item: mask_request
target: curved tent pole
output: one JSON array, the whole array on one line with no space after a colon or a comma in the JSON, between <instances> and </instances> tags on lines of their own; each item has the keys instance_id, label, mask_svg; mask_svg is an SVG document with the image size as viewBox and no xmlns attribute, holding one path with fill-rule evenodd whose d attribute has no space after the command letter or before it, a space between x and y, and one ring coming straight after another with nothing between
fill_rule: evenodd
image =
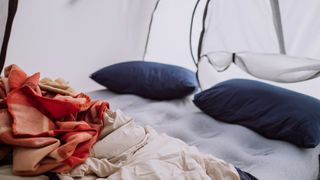
<instances>
[{"instance_id":1,"label":"curved tent pole","mask_svg":"<svg viewBox=\"0 0 320 180\"><path fill-rule=\"evenodd\" d=\"M205 23L207 18L209 5L211 0L207 0L204 11L203 17L202 28L202 32L201 30L198 46L198 54L197 52L198 60L199 60L201 56L203 41L204 35L206 30Z\"/></svg>"},{"instance_id":2,"label":"curved tent pole","mask_svg":"<svg viewBox=\"0 0 320 180\"><path fill-rule=\"evenodd\" d=\"M8 14L7 19L4 36L1 48L0 59L0 75L2 71L5 63L6 58L7 48L11 32L12 25L14 18L15 15L17 10L18 4L18 0L7 0L9 1L8 6Z\"/></svg>"},{"instance_id":3,"label":"curved tent pole","mask_svg":"<svg viewBox=\"0 0 320 180\"><path fill-rule=\"evenodd\" d=\"M192 46L192 36L193 24L195 13L197 9L199 6L200 0L198 0L195 5L192 15L190 28L189 41L189 46L191 55L194 63L197 69L196 72L196 77L198 81L199 86L201 90L203 89L201 85L201 83L199 79L199 68L198 66L200 61L202 48L204 35L205 31L205 23L207 18L209 5L211 0L207 0L204 11L202 21L202 29L200 33L198 44L197 56L197 60L195 59Z\"/></svg>"},{"instance_id":4,"label":"curved tent pole","mask_svg":"<svg viewBox=\"0 0 320 180\"><path fill-rule=\"evenodd\" d=\"M151 31L152 26L153 22L154 15L158 7L160 0L157 1L152 13L151 20L150 20L148 32L146 41L145 46L143 57L143 61L145 61L145 58L146 56L149 43L149 42Z\"/></svg>"},{"instance_id":5,"label":"curved tent pole","mask_svg":"<svg viewBox=\"0 0 320 180\"><path fill-rule=\"evenodd\" d=\"M200 0L197 0L196 4L195 5L192 13L190 25L189 36L189 48L192 59L196 67L199 60L199 59L198 57L198 62L195 58L193 51L192 42L193 26L195 15L196 12L199 4L200 2Z\"/></svg>"},{"instance_id":6,"label":"curved tent pole","mask_svg":"<svg viewBox=\"0 0 320 180\"><path fill-rule=\"evenodd\" d=\"M279 0L270 0L271 7L273 15L273 19L274 25L278 40L280 51L281 54L286 54L285 42L284 39L283 28L281 18L281 14L280 9Z\"/></svg>"}]
</instances>

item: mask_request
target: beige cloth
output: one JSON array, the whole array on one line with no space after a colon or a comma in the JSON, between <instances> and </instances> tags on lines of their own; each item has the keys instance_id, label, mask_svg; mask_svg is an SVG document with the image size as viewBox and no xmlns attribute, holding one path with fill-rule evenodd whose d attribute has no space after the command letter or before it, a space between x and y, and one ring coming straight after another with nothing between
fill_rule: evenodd
<instances>
[{"instance_id":1,"label":"beige cloth","mask_svg":"<svg viewBox=\"0 0 320 180\"><path fill-rule=\"evenodd\" d=\"M178 139L170 137L165 134L159 134L150 127L142 127L138 125L130 118L124 115L121 111L117 110L114 118L111 118L107 121L114 124L113 128L106 130L102 133L101 140L96 143L91 151L91 154L84 164L79 165L70 172L66 174L60 174L59 177L64 180L81 179L112 179L116 180L121 179L175 179L199 179L232 180L240 180L239 176L234 166L222 160L216 158L211 155L200 153L196 147L190 146Z\"/></svg>"},{"instance_id":2,"label":"beige cloth","mask_svg":"<svg viewBox=\"0 0 320 180\"><path fill-rule=\"evenodd\" d=\"M54 93L55 94L59 94L71 96L75 96L78 94L64 79L60 78L56 79L57 80L53 80L47 77L40 80L38 84L41 89L41 90L45 90L45 91Z\"/></svg>"}]
</instances>

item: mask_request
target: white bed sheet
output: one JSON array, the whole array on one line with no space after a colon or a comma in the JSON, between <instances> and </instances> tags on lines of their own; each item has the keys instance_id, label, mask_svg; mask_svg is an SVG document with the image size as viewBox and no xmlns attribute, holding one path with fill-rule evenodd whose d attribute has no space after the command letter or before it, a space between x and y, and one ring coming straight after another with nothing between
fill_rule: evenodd
<instances>
[{"instance_id":1,"label":"white bed sheet","mask_svg":"<svg viewBox=\"0 0 320 180\"><path fill-rule=\"evenodd\" d=\"M300 179L310 180L317 179L319 171L319 160L320 146L313 149L302 149L288 143L281 141L267 139L252 131L244 127L238 125L228 124L215 120L201 112L192 102L191 98L167 101L154 101L146 99L133 95L121 95L113 93L107 90L97 90L88 94L94 99L106 99L110 104L112 109L120 109L127 114L133 117L135 121L142 125L150 125L155 128L158 132L163 132L169 135L180 139L191 145L198 147L200 151L212 154L233 164L237 167L252 174L262 180L302 180Z\"/></svg>"}]
</instances>

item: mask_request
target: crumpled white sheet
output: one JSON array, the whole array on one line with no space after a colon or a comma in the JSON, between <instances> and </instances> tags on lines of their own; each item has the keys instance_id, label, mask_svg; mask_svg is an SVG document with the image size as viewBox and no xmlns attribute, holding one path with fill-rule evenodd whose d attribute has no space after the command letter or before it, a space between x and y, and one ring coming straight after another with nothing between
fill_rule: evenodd
<instances>
[{"instance_id":1,"label":"crumpled white sheet","mask_svg":"<svg viewBox=\"0 0 320 180\"><path fill-rule=\"evenodd\" d=\"M152 127L143 127L136 124L131 118L126 116L118 109L105 123L111 125L106 127L102 132L100 138L102 139L96 143L91 151L90 156L85 163L78 166L68 173L64 174L59 174L59 177L64 180L79 179L158 179L193 179L240 180L239 176L234 166L224 161L207 154L200 153L196 147L190 146L178 139L170 137L165 134L158 134Z\"/></svg>"}]
</instances>

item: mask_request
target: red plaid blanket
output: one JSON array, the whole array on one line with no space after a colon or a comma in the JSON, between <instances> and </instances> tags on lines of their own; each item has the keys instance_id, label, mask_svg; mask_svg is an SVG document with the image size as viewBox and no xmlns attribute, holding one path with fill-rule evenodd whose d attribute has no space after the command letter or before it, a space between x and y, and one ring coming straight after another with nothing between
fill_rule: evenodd
<instances>
[{"instance_id":1,"label":"red plaid blanket","mask_svg":"<svg viewBox=\"0 0 320 180\"><path fill-rule=\"evenodd\" d=\"M109 107L107 102L97 101L91 101L89 97L83 93L73 96L49 93L40 88L38 84L40 76L39 72L29 76L16 65L11 65L5 69L5 77L1 77L0 86L0 159L4 157L8 151L12 148L13 152L13 172L18 175L36 175L47 171L56 172L67 172L77 165L85 161L89 154L91 148L97 140L100 130L103 126L103 120L105 116L105 112Z\"/></svg>"}]
</instances>

